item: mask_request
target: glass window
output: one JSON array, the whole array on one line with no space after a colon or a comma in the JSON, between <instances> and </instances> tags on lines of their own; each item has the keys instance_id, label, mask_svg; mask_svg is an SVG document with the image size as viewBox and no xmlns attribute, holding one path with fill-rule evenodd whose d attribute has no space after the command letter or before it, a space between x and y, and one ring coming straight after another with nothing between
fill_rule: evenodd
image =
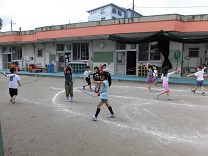
<instances>
[{"instance_id":1,"label":"glass window","mask_svg":"<svg viewBox=\"0 0 208 156\"><path fill-rule=\"evenodd\" d=\"M102 18L101 19L101 20L105 20L105 17L104 17Z\"/></svg>"},{"instance_id":2,"label":"glass window","mask_svg":"<svg viewBox=\"0 0 208 156\"><path fill-rule=\"evenodd\" d=\"M38 49L37 52L37 57L43 57L43 50L42 49Z\"/></svg>"},{"instance_id":3,"label":"glass window","mask_svg":"<svg viewBox=\"0 0 208 156\"><path fill-rule=\"evenodd\" d=\"M126 44L121 43L117 43L116 46L116 50L125 50L126 48Z\"/></svg>"},{"instance_id":4,"label":"glass window","mask_svg":"<svg viewBox=\"0 0 208 156\"><path fill-rule=\"evenodd\" d=\"M189 57L198 57L199 55L199 48L189 48Z\"/></svg>"},{"instance_id":5,"label":"glass window","mask_svg":"<svg viewBox=\"0 0 208 156\"><path fill-rule=\"evenodd\" d=\"M74 43L73 46L73 60L89 60L89 44L87 43Z\"/></svg>"},{"instance_id":6,"label":"glass window","mask_svg":"<svg viewBox=\"0 0 208 156\"><path fill-rule=\"evenodd\" d=\"M64 51L64 44L57 44L57 51Z\"/></svg>"},{"instance_id":7,"label":"glass window","mask_svg":"<svg viewBox=\"0 0 208 156\"><path fill-rule=\"evenodd\" d=\"M104 7L102 10L101 8L101 14L100 12L101 15L106 14L106 11Z\"/></svg>"},{"instance_id":8,"label":"glass window","mask_svg":"<svg viewBox=\"0 0 208 156\"><path fill-rule=\"evenodd\" d=\"M141 61L148 61L149 51L149 43L143 43L139 44L139 53L138 58L139 56L138 60Z\"/></svg>"},{"instance_id":9,"label":"glass window","mask_svg":"<svg viewBox=\"0 0 208 156\"><path fill-rule=\"evenodd\" d=\"M114 8L112 9L112 13L118 14L117 13L117 12L116 8Z\"/></svg>"},{"instance_id":10,"label":"glass window","mask_svg":"<svg viewBox=\"0 0 208 156\"><path fill-rule=\"evenodd\" d=\"M22 58L22 47L12 47L12 59L15 60L21 60Z\"/></svg>"},{"instance_id":11,"label":"glass window","mask_svg":"<svg viewBox=\"0 0 208 156\"><path fill-rule=\"evenodd\" d=\"M122 16L122 13L119 9L118 11L118 15L121 16Z\"/></svg>"},{"instance_id":12,"label":"glass window","mask_svg":"<svg viewBox=\"0 0 208 156\"><path fill-rule=\"evenodd\" d=\"M156 42L151 42L150 45L150 60L160 60L161 59L160 56L161 58L160 52L158 47L158 43Z\"/></svg>"}]
</instances>

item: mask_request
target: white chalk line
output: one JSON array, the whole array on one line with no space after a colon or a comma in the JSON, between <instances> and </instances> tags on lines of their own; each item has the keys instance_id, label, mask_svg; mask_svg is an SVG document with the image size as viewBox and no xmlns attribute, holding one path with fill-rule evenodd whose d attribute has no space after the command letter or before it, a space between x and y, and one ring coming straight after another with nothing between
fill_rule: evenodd
<instances>
[{"instance_id":1,"label":"white chalk line","mask_svg":"<svg viewBox=\"0 0 208 156\"><path fill-rule=\"evenodd\" d=\"M170 134L162 132L150 130L145 127L138 128L130 126L120 123L107 120L99 119L99 121L116 126L121 128L128 129L136 131L143 133L145 133L153 136L158 137L159 141L163 143L167 144L167 140L168 141L174 141L188 143L193 145L198 146L205 148L207 148L206 144L207 142L207 141L204 143L200 142L199 144L199 140L195 140L200 138L196 137L196 135L192 136L182 136L174 134ZM78 116L83 116L85 117L86 115L72 111L62 107L58 107L60 108L64 111L72 114ZM58 103L57 104L56 100L59 95L65 91L63 90L55 94L52 100L53 104L59 105L63 105ZM208 137L208 135L204 135L203 138ZM168 142L169 143L171 142Z\"/></svg>"}]
</instances>

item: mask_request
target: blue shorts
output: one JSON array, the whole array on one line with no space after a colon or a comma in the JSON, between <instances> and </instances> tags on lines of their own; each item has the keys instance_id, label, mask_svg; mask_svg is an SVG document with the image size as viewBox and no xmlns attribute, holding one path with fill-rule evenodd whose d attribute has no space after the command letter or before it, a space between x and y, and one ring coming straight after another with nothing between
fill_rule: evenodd
<instances>
[{"instance_id":1,"label":"blue shorts","mask_svg":"<svg viewBox=\"0 0 208 156\"><path fill-rule=\"evenodd\" d=\"M105 103L109 100L107 99L101 99L102 104L103 103Z\"/></svg>"},{"instance_id":2,"label":"blue shorts","mask_svg":"<svg viewBox=\"0 0 208 156\"><path fill-rule=\"evenodd\" d=\"M198 87L202 87L203 85L203 80L201 81L197 81L196 87L197 86Z\"/></svg>"}]
</instances>

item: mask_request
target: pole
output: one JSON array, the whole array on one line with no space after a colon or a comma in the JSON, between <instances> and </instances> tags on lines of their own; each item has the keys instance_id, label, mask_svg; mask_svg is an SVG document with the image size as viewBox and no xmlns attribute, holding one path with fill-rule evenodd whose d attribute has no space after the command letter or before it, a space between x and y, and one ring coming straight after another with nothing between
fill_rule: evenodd
<instances>
[{"instance_id":1,"label":"pole","mask_svg":"<svg viewBox=\"0 0 208 156\"><path fill-rule=\"evenodd\" d=\"M134 0L133 1L133 6L132 10L133 10L132 16L134 19L134 12L135 4Z\"/></svg>"},{"instance_id":2,"label":"pole","mask_svg":"<svg viewBox=\"0 0 208 156\"><path fill-rule=\"evenodd\" d=\"M17 24L15 23L13 23L11 19L10 25L11 23L11 31L14 31L12 29L13 25Z\"/></svg>"}]
</instances>

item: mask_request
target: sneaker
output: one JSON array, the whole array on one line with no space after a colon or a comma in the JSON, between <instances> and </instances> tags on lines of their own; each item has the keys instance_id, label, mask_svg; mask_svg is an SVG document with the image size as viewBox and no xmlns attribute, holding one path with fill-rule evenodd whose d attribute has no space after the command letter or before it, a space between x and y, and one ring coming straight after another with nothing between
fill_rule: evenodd
<instances>
[{"instance_id":1,"label":"sneaker","mask_svg":"<svg viewBox=\"0 0 208 156\"><path fill-rule=\"evenodd\" d=\"M83 86L83 90L85 90L85 86Z\"/></svg>"},{"instance_id":2,"label":"sneaker","mask_svg":"<svg viewBox=\"0 0 208 156\"><path fill-rule=\"evenodd\" d=\"M68 102L74 102L74 100L73 99L69 99Z\"/></svg>"},{"instance_id":3,"label":"sneaker","mask_svg":"<svg viewBox=\"0 0 208 156\"><path fill-rule=\"evenodd\" d=\"M93 92L93 90L91 88L89 91Z\"/></svg>"},{"instance_id":4,"label":"sneaker","mask_svg":"<svg viewBox=\"0 0 208 156\"><path fill-rule=\"evenodd\" d=\"M67 98L66 102L68 102L70 100Z\"/></svg>"},{"instance_id":5,"label":"sneaker","mask_svg":"<svg viewBox=\"0 0 208 156\"><path fill-rule=\"evenodd\" d=\"M156 93L156 98L158 99L160 95L159 93Z\"/></svg>"},{"instance_id":6,"label":"sneaker","mask_svg":"<svg viewBox=\"0 0 208 156\"><path fill-rule=\"evenodd\" d=\"M12 102L12 99L9 101Z\"/></svg>"},{"instance_id":7,"label":"sneaker","mask_svg":"<svg viewBox=\"0 0 208 156\"><path fill-rule=\"evenodd\" d=\"M96 115L91 115L90 117L93 121L97 121L97 117L94 116Z\"/></svg>"},{"instance_id":8,"label":"sneaker","mask_svg":"<svg viewBox=\"0 0 208 156\"><path fill-rule=\"evenodd\" d=\"M166 100L173 100L169 97L166 97Z\"/></svg>"},{"instance_id":9,"label":"sneaker","mask_svg":"<svg viewBox=\"0 0 208 156\"><path fill-rule=\"evenodd\" d=\"M191 92L194 93L195 93L195 90L192 90L191 88Z\"/></svg>"},{"instance_id":10,"label":"sneaker","mask_svg":"<svg viewBox=\"0 0 208 156\"><path fill-rule=\"evenodd\" d=\"M205 93L203 91L202 96L205 96Z\"/></svg>"},{"instance_id":11,"label":"sneaker","mask_svg":"<svg viewBox=\"0 0 208 156\"><path fill-rule=\"evenodd\" d=\"M15 104L15 98L12 98L12 104Z\"/></svg>"},{"instance_id":12,"label":"sneaker","mask_svg":"<svg viewBox=\"0 0 208 156\"><path fill-rule=\"evenodd\" d=\"M115 118L115 115L113 114L111 114L106 117L108 118Z\"/></svg>"}]
</instances>

